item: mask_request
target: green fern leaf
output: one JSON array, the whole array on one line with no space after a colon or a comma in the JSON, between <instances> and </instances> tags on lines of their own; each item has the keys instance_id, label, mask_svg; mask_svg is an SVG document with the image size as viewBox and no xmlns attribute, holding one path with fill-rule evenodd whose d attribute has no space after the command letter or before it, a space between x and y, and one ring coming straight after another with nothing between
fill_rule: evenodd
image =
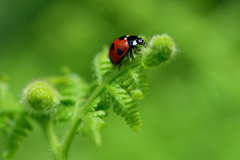
<instances>
[{"instance_id":1,"label":"green fern leaf","mask_svg":"<svg viewBox=\"0 0 240 160\"><path fill-rule=\"evenodd\" d=\"M119 85L112 83L114 84L109 85L106 87L109 91L110 92L113 105L113 109L115 113L119 115L121 114L122 117L125 117L125 120L130 126L134 131L139 131L139 130L141 127L142 123L139 112L137 110L137 105L134 100L130 97L126 90L121 88Z\"/></svg>"},{"instance_id":2,"label":"green fern leaf","mask_svg":"<svg viewBox=\"0 0 240 160\"><path fill-rule=\"evenodd\" d=\"M82 135L85 136L89 137L96 145L100 146L102 143L102 139L101 132L100 132L103 127L105 127L106 124L105 123L101 118L92 116L88 116L84 121L81 126Z\"/></svg>"},{"instance_id":3,"label":"green fern leaf","mask_svg":"<svg viewBox=\"0 0 240 160\"><path fill-rule=\"evenodd\" d=\"M72 106L60 106L58 111L55 117L54 122L67 122L72 116L74 111L74 107Z\"/></svg>"},{"instance_id":4,"label":"green fern leaf","mask_svg":"<svg viewBox=\"0 0 240 160\"><path fill-rule=\"evenodd\" d=\"M93 74L93 80L97 80L100 85L101 83L105 77L112 73L113 71L113 66L110 61L107 53L108 53L108 47L104 47L103 51L97 54L93 62L93 70L92 68Z\"/></svg>"},{"instance_id":5,"label":"green fern leaf","mask_svg":"<svg viewBox=\"0 0 240 160\"><path fill-rule=\"evenodd\" d=\"M88 108L88 112L94 112L97 107L99 102L100 102L101 98L102 97L99 97L95 98L91 104L90 104Z\"/></svg>"},{"instance_id":6,"label":"green fern leaf","mask_svg":"<svg viewBox=\"0 0 240 160\"><path fill-rule=\"evenodd\" d=\"M133 99L144 99L147 94L148 94L149 86L149 82L146 76L140 73L144 68L145 67L141 64L133 68L129 69L129 71L125 73L122 77L122 86L127 89L128 93L129 92Z\"/></svg>"},{"instance_id":7,"label":"green fern leaf","mask_svg":"<svg viewBox=\"0 0 240 160\"><path fill-rule=\"evenodd\" d=\"M3 82L0 82L0 128L3 132L4 150L3 156L6 160L14 156L18 149L21 141L23 140L23 138L27 136L27 131L32 130L32 128L30 124L26 118L28 116L24 113L23 109L17 101L15 97L9 92L9 88L7 83Z\"/></svg>"},{"instance_id":8,"label":"green fern leaf","mask_svg":"<svg viewBox=\"0 0 240 160\"><path fill-rule=\"evenodd\" d=\"M90 116L102 118L103 117L105 117L109 114L107 112L103 111L99 110L101 111L96 111L92 113L89 114Z\"/></svg>"},{"instance_id":9,"label":"green fern leaf","mask_svg":"<svg viewBox=\"0 0 240 160\"><path fill-rule=\"evenodd\" d=\"M58 90L60 94L61 104L63 105L59 106L58 111L55 118L55 122L65 122L69 120L72 116L74 112L74 110L81 106L85 103L87 95L87 94L89 91L89 87L87 83L79 76L75 74L67 74L67 75L59 77L56 77L48 78L48 81L55 85Z\"/></svg>"},{"instance_id":10,"label":"green fern leaf","mask_svg":"<svg viewBox=\"0 0 240 160\"><path fill-rule=\"evenodd\" d=\"M47 78L48 81L54 85L60 94L61 96L61 103L68 105L71 105L75 103L77 99L81 101L80 103L84 103L85 101L84 97L86 97L86 94L89 90L89 85L79 76L76 74L70 73L63 76Z\"/></svg>"},{"instance_id":11,"label":"green fern leaf","mask_svg":"<svg viewBox=\"0 0 240 160\"><path fill-rule=\"evenodd\" d=\"M88 84L79 76L75 74L71 74L66 76L66 80L64 84L63 82L60 87L58 84L58 90L62 97L61 102L65 104L67 103L67 101L68 99L71 105L72 100L75 104L76 100L80 100L80 103L84 103L85 102L84 97L85 97L87 92L88 92L89 88Z\"/></svg>"},{"instance_id":12,"label":"green fern leaf","mask_svg":"<svg viewBox=\"0 0 240 160\"><path fill-rule=\"evenodd\" d=\"M102 142L100 130L105 126L105 122L100 118L107 116L107 112L99 110L97 112L96 109L101 100L101 99L100 95L99 97L95 98L89 106L87 111L87 115L82 117L82 122L78 129L78 132L82 132L83 136L87 136L88 137L97 145L101 145Z\"/></svg>"},{"instance_id":13,"label":"green fern leaf","mask_svg":"<svg viewBox=\"0 0 240 160\"><path fill-rule=\"evenodd\" d=\"M89 106L88 110L87 111L87 116L99 117L101 118L107 116L108 113L106 111L100 110L99 111L99 106L101 99L100 95L99 97L95 98Z\"/></svg>"},{"instance_id":14,"label":"green fern leaf","mask_svg":"<svg viewBox=\"0 0 240 160\"><path fill-rule=\"evenodd\" d=\"M9 118L3 129L4 141L5 147L4 145L5 150L3 154L4 158L7 159L12 158L18 149L21 141L23 140L23 138L27 136L27 131L33 130L32 129L32 127L26 118L26 115L23 113L19 113L21 114L9 115Z\"/></svg>"},{"instance_id":15,"label":"green fern leaf","mask_svg":"<svg viewBox=\"0 0 240 160\"><path fill-rule=\"evenodd\" d=\"M89 91L87 97L88 99L94 91L99 85L98 81L93 81L90 86Z\"/></svg>"},{"instance_id":16,"label":"green fern leaf","mask_svg":"<svg viewBox=\"0 0 240 160\"><path fill-rule=\"evenodd\" d=\"M111 105L111 101L110 98L111 96L109 91L107 90L105 90L102 95L101 98L101 100L96 109L97 110L104 110L105 111L109 109Z\"/></svg>"}]
</instances>

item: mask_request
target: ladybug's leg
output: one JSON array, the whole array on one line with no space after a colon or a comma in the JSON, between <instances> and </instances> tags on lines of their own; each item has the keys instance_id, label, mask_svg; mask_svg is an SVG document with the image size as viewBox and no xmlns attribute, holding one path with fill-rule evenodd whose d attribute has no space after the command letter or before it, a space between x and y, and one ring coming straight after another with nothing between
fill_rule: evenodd
<instances>
[{"instance_id":1,"label":"ladybug's leg","mask_svg":"<svg viewBox=\"0 0 240 160\"><path fill-rule=\"evenodd\" d=\"M121 61L119 64L119 71L121 66Z\"/></svg>"},{"instance_id":2,"label":"ladybug's leg","mask_svg":"<svg viewBox=\"0 0 240 160\"><path fill-rule=\"evenodd\" d=\"M136 47L138 46L134 46L133 49L135 50L134 53L138 55L140 54L136 52L138 51L142 51Z\"/></svg>"},{"instance_id":3,"label":"ladybug's leg","mask_svg":"<svg viewBox=\"0 0 240 160\"><path fill-rule=\"evenodd\" d=\"M130 56L132 59L133 61L134 57L132 53L132 49L130 49Z\"/></svg>"}]
</instances>

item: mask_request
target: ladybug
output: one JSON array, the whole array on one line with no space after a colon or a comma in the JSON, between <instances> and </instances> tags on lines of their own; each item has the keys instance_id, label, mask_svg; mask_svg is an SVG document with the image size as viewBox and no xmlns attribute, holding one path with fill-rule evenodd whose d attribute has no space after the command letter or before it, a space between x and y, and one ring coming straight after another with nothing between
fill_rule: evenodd
<instances>
[{"instance_id":1,"label":"ladybug","mask_svg":"<svg viewBox=\"0 0 240 160\"><path fill-rule=\"evenodd\" d=\"M136 52L141 50L137 48L138 43L139 44L142 45L146 48L147 43L145 42L144 42L143 38L136 36L130 35L126 35L121 37L120 37L114 41L113 42L110 47L109 52L109 57L113 65L116 66L118 63L119 65L119 69L120 71L121 63L122 59L130 52L130 56L132 59L133 60L134 58L132 53L132 49L136 50L133 52L136 54L140 54Z\"/></svg>"}]
</instances>

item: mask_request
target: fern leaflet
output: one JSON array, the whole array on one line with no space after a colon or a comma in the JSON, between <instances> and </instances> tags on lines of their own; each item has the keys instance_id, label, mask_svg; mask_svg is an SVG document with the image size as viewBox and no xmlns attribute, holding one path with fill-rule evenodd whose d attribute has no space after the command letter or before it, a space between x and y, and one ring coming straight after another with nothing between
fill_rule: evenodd
<instances>
[{"instance_id":1,"label":"fern leaflet","mask_svg":"<svg viewBox=\"0 0 240 160\"><path fill-rule=\"evenodd\" d=\"M84 121L80 126L81 129L80 130L82 131L82 135L85 136L89 137L96 145L100 146L102 143L101 129L106 125L104 121L101 118L92 116L86 116L88 117L84 119Z\"/></svg>"},{"instance_id":2,"label":"fern leaflet","mask_svg":"<svg viewBox=\"0 0 240 160\"><path fill-rule=\"evenodd\" d=\"M93 102L89 105L88 112L86 116L83 116L82 121L83 121L79 127L78 130L78 132L82 132L82 135L85 136L89 137L96 145L101 145L102 141L101 134L101 129L106 125L104 121L101 118L106 116L108 114L104 111L100 111L102 110L96 111L95 110L98 106L99 101L100 103L101 97L97 97L97 98L93 100Z\"/></svg>"},{"instance_id":3,"label":"fern leaflet","mask_svg":"<svg viewBox=\"0 0 240 160\"><path fill-rule=\"evenodd\" d=\"M130 126L134 131L139 131L139 130L141 127L142 123L139 112L137 110L137 105L134 100L130 97L126 90L121 88L119 85L112 83L114 84L109 85L106 87L109 91L111 95L111 99L113 104L113 109L115 113L119 115L121 114L122 117L125 117L125 120Z\"/></svg>"},{"instance_id":4,"label":"fern leaflet","mask_svg":"<svg viewBox=\"0 0 240 160\"><path fill-rule=\"evenodd\" d=\"M4 145L5 150L3 155L4 157L4 158L8 159L14 156L19 147L19 143L22 141L23 137L25 137L27 136L27 132L28 130L32 130L32 128L30 124L26 118L24 117L26 117L23 112L19 114L9 115L9 118L3 129L4 141L5 147Z\"/></svg>"},{"instance_id":5,"label":"fern leaflet","mask_svg":"<svg viewBox=\"0 0 240 160\"><path fill-rule=\"evenodd\" d=\"M110 61L107 53L108 53L108 49L109 48L105 47L102 52L98 53L95 58L93 62L93 80L97 80L99 84L101 84L104 78L113 72L113 66Z\"/></svg>"},{"instance_id":6,"label":"fern leaflet","mask_svg":"<svg viewBox=\"0 0 240 160\"><path fill-rule=\"evenodd\" d=\"M111 105L111 103L110 96L111 96L109 91L107 90L105 90L102 95L101 98L101 100L96 109L97 110L104 110L105 111L109 109Z\"/></svg>"},{"instance_id":7,"label":"fern leaflet","mask_svg":"<svg viewBox=\"0 0 240 160\"><path fill-rule=\"evenodd\" d=\"M148 80L146 76L140 73L144 68L145 67L141 64L133 68L129 69L129 71L125 73L121 80L122 82L122 86L129 92L133 99L143 99L148 94L149 84Z\"/></svg>"},{"instance_id":8,"label":"fern leaflet","mask_svg":"<svg viewBox=\"0 0 240 160\"><path fill-rule=\"evenodd\" d=\"M89 91L89 87L87 83L79 76L75 74L66 74L65 76L50 78L48 78L48 82L49 81L54 85L56 86L60 94L61 98L61 106L59 106L58 111L56 115L55 120L57 122L65 122L69 120L72 116L74 112L75 109L84 104L86 100L87 92Z\"/></svg>"}]
</instances>

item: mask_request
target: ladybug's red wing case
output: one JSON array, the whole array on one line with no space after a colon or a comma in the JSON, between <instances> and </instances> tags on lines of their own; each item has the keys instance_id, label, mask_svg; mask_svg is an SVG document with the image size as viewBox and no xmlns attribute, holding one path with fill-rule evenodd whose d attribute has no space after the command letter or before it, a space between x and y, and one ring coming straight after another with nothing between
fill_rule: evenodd
<instances>
[{"instance_id":1,"label":"ladybug's red wing case","mask_svg":"<svg viewBox=\"0 0 240 160\"><path fill-rule=\"evenodd\" d=\"M127 42L126 38L122 39L121 37L117 39L111 44L111 46L109 50L109 55L110 59L114 66L117 65L118 62L125 56L129 49L128 40Z\"/></svg>"}]
</instances>

